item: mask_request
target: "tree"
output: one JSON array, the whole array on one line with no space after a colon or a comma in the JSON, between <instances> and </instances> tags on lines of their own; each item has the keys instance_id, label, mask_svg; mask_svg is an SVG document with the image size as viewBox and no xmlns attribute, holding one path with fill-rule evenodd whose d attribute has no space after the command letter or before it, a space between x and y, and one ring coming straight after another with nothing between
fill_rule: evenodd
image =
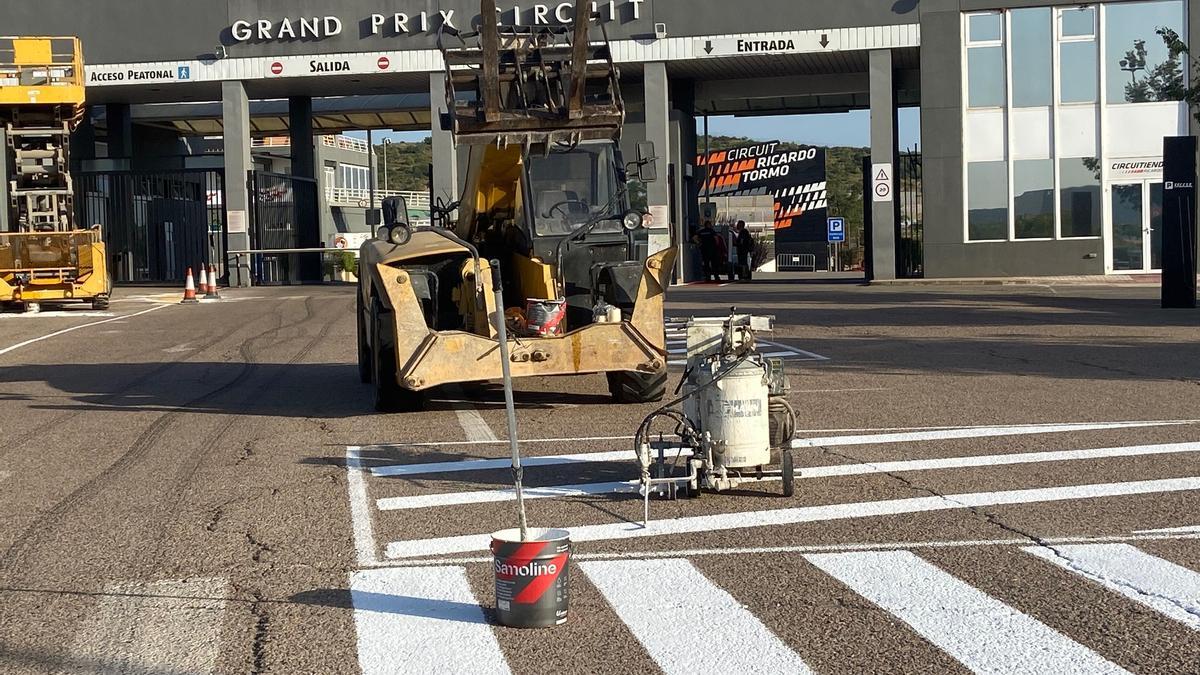
<instances>
[{"instance_id":1,"label":"tree","mask_svg":"<svg viewBox=\"0 0 1200 675\"><path fill-rule=\"evenodd\" d=\"M1182 100L1185 88L1182 69L1179 58L1181 53L1172 48L1168 41L1168 57L1160 63L1155 65L1147 71L1147 52L1145 40L1135 40L1133 49L1126 52L1125 56L1119 63L1121 70L1129 72L1131 81L1125 85L1125 100L1131 103ZM1156 31L1161 35L1170 29L1160 28ZM1147 72L1141 79L1136 74L1141 71Z\"/></svg>"},{"instance_id":2,"label":"tree","mask_svg":"<svg viewBox=\"0 0 1200 675\"><path fill-rule=\"evenodd\" d=\"M1188 83L1187 79L1196 82L1200 81L1200 65L1191 60L1192 77L1185 79L1180 62L1182 56L1189 53L1187 45L1175 30L1168 27L1158 27L1155 32L1162 39L1168 50L1168 58L1149 72L1144 81L1147 93L1158 97L1147 99L1160 101L1181 100L1187 103L1195 119L1200 122L1200 87ZM1127 99L1131 93L1127 85Z\"/></svg>"}]
</instances>

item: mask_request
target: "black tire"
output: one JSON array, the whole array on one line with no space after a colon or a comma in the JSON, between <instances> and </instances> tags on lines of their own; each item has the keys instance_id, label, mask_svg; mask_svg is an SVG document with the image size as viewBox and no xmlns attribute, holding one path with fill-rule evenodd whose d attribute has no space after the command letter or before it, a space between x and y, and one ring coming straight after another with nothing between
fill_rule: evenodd
<instances>
[{"instance_id":1,"label":"black tire","mask_svg":"<svg viewBox=\"0 0 1200 675\"><path fill-rule=\"evenodd\" d=\"M91 305L93 310L97 310L97 311L110 309L110 298L108 294L104 294L93 297Z\"/></svg>"},{"instance_id":2,"label":"black tire","mask_svg":"<svg viewBox=\"0 0 1200 675\"><path fill-rule=\"evenodd\" d=\"M781 465L783 484L783 493L784 497L791 497L794 495L795 485L794 460L792 451L789 449L782 450Z\"/></svg>"},{"instance_id":3,"label":"black tire","mask_svg":"<svg viewBox=\"0 0 1200 675\"><path fill-rule=\"evenodd\" d=\"M653 373L630 372L624 371L606 373L610 393L615 403L647 403L661 401L665 396L667 387L668 371L664 368Z\"/></svg>"},{"instance_id":4,"label":"black tire","mask_svg":"<svg viewBox=\"0 0 1200 675\"><path fill-rule=\"evenodd\" d=\"M372 382L373 363L368 339L365 315L361 291L357 295L355 306L357 329L358 357L358 367L361 383L368 384Z\"/></svg>"},{"instance_id":5,"label":"black tire","mask_svg":"<svg viewBox=\"0 0 1200 675\"><path fill-rule=\"evenodd\" d=\"M397 370L395 359L395 344L394 327L390 314L384 311L380 302L375 299L371 314L373 379L375 396L375 407L377 411L387 413L412 412L422 410L424 399L421 393L403 388L396 382Z\"/></svg>"}]
</instances>

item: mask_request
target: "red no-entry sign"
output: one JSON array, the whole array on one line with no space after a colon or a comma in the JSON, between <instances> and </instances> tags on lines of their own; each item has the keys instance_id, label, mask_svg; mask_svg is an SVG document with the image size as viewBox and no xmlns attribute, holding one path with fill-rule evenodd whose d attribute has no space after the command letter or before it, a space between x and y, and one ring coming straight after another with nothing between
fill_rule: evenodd
<instances>
[{"instance_id":1,"label":"red no-entry sign","mask_svg":"<svg viewBox=\"0 0 1200 675\"><path fill-rule=\"evenodd\" d=\"M282 62L273 62L270 67L270 70L273 75L278 75L282 74L284 68Z\"/></svg>"},{"instance_id":2,"label":"red no-entry sign","mask_svg":"<svg viewBox=\"0 0 1200 675\"><path fill-rule=\"evenodd\" d=\"M377 61L377 65L380 70L386 70L390 65L390 60L385 56L381 56Z\"/></svg>"}]
</instances>

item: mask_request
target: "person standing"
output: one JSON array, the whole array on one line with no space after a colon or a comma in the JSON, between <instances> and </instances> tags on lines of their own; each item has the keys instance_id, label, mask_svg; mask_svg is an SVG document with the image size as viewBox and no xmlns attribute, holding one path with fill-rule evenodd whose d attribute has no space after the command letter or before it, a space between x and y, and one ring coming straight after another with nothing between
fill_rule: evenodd
<instances>
[{"instance_id":1,"label":"person standing","mask_svg":"<svg viewBox=\"0 0 1200 675\"><path fill-rule=\"evenodd\" d=\"M693 237L693 242L698 246L701 256L704 281L719 281L719 253L718 234L707 219Z\"/></svg>"},{"instance_id":2,"label":"person standing","mask_svg":"<svg viewBox=\"0 0 1200 675\"><path fill-rule=\"evenodd\" d=\"M751 261L751 257L754 249L755 243L747 228L744 220L739 220L736 225L734 244L737 253L738 269L739 278L743 280L750 280L752 276Z\"/></svg>"}]
</instances>

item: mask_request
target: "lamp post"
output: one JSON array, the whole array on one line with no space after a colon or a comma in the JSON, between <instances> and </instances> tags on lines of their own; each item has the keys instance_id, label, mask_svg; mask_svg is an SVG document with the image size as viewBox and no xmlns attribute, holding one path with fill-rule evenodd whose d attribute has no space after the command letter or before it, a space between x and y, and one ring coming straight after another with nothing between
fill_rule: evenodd
<instances>
[{"instance_id":1,"label":"lamp post","mask_svg":"<svg viewBox=\"0 0 1200 675\"><path fill-rule=\"evenodd\" d=\"M383 155L384 162L383 189L386 195L389 187L387 163L388 150L390 145L392 144L392 140L386 137L383 141L383 146L384 150Z\"/></svg>"}]
</instances>

